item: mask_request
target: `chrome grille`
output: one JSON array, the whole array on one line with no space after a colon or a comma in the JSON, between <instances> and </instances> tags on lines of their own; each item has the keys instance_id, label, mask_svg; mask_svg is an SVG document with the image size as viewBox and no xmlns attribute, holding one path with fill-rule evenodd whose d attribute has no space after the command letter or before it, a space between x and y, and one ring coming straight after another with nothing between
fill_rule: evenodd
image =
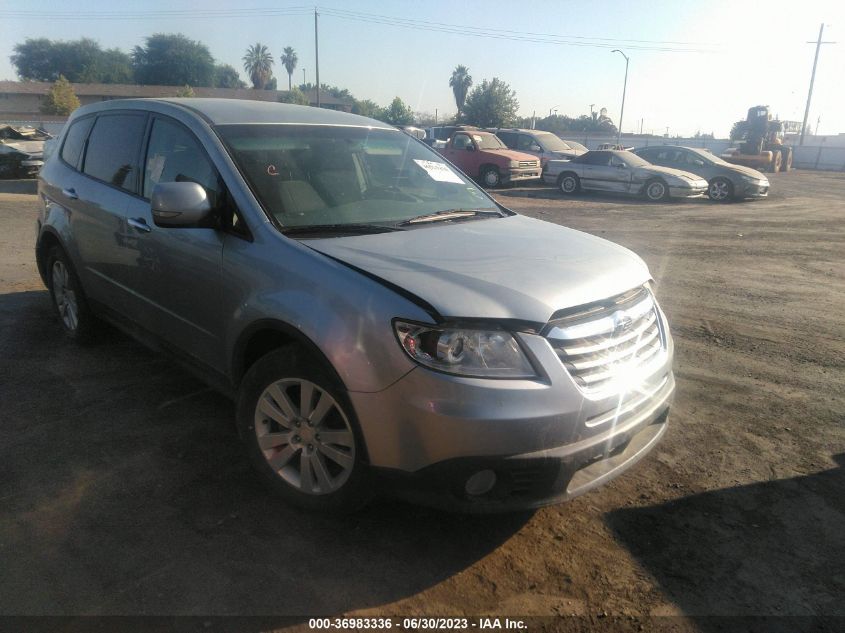
<instances>
[{"instance_id":1,"label":"chrome grille","mask_svg":"<svg viewBox=\"0 0 845 633\"><path fill-rule=\"evenodd\" d=\"M582 390L588 392L599 392L619 381L629 381L644 377L651 371L651 367L661 360L665 351L665 339L653 296L644 286L603 301L571 310L553 319L544 330L545 335L569 373Z\"/></svg>"},{"instance_id":2,"label":"chrome grille","mask_svg":"<svg viewBox=\"0 0 845 633\"><path fill-rule=\"evenodd\" d=\"M535 160L531 161L519 161L519 167L522 168L527 168L538 167L539 163Z\"/></svg>"}]
</instances>

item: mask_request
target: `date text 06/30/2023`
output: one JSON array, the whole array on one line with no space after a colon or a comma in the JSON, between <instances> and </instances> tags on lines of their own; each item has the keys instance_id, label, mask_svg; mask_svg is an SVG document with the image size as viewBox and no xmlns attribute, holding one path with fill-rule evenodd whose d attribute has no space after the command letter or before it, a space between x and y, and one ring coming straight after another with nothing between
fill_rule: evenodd
<instances>
[{"instance_id":1,"label":"date text 06/30/2023","mask_svg":"<svg viewBox=\"0 0 845 633\"><path fill-rule=\"evenodd\" d=\"M393 629L408 630L526 630L527 626L522 620L496 617L488 618L441 618L414 617L396 618L311 618L308 623L309 628L315 630L359 630L363 629L382 630L389 630Z\"/></svg>"}]
</instances>

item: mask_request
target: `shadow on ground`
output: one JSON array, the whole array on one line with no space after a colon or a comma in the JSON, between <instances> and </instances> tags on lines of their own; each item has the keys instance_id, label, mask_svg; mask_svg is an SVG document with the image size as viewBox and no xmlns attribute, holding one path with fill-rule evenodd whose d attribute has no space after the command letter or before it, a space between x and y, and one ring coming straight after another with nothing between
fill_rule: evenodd
<instances>
[{"instance_id":1,"label":"shadow on ground","mask_svg":"<svg viewBox=\"0 0 845 633\"><path fill-rule=\"evenodd\" d=\"M618 510L608 515L608 522L620 540L660 584L669 599L686 614L693 617L703 631L720 630L720 619L706 616L764 615L835 616L841 619L845 614L845 496L845 453L834 456L837 467L814 474L698 494L657 506Z\"/></svg>"},{"instance_id":2,"label":"shadow on ground","mask_svg":"<svg viewBox=\"0 0 845 633\"><path fill-rule=\"evenodd\" d=\"M99 343L83 348L64 340L54 320L46 291L0 295L0 561L0 614L160 614L327 615L391 602L419 592L454 575L497 548L524 525L530 514L491 518L455 516L387 501L348 518L327 518L294 511L266 493L243 459L233 426L233 404L170 362L109 329Z\"/></svg>"}]
</instances>

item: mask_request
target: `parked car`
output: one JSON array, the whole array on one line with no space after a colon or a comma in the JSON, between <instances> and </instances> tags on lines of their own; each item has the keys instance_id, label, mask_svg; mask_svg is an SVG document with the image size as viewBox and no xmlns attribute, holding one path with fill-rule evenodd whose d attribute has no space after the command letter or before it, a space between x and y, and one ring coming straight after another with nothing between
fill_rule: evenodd
<instances>
[{"instance_id":1,"label":"parked car","mask_svg":"<svg viewBox=\"0 0 845 633\"><path fill-rule=\"evenodd\" d=\"M400 129L407 134L411 136L420 140L425 140L426 136L426 131L421 128L409 125L398 126L399 130Z\"/></svg>"},{"instance_id":2,"label":"parked car","mask_svg":"<svg viewBox=\"0 0 845 633\"><path fill-rule=\"evenodd\" d=\"M540 161L532 155L511 150L495 135L489 132L478 130L461 130L454 133L444 148L437 150L469 176L476 179L487 187L494 187L519 181L539 180L541 175Z\"/></svg>"},{"instance_id":3,"label":"parked car","mask_svg":"<svg viewBox=\"0 0 845 633\"><path fill-rule=\"evenodd\" d=\"M583 190L603 191L641 195L652 201L660 201L675 197L689 198L703 196L708 186L707 181L691 173L675 169L652 165L637 155L627 151L593 150L570 161L549 161L543 174L543 180L549 184L556 184L564 194L570 195Z\"/></svg>"},{"instance_id":4,"label":"parked car","mask_svg":"<svg viewBox=\"0 0 845 633\"><path fill-rule=\"evenodd\" d=\"M676 146L651 146L634 150L635 154L655 165L685 170L707 180L708 184L707 192L710 199L719 202L725 202L735 199L767 197L770 185L766 176L758 171L749 167L729 163L707 151L702 149Z\"/></svg>"},{"instance_id":5,"label":"parked car","mask_svg":"<svg viewBox=\"0 0 845 633\"><path fill-rule=\"evenodd\" d=\"M5 125L0 125L0 177L11 178L22 178L36 176L43 163L44 141L53 138L50 134L38 128Z\"/></svg>"},{"instance_id":6,"label":"parked car","mask_svg":"<svg viewBox=\"0 0 845 633\"><path fill-rule=\"evenodd\" d=\"M604 150L625 151L629 151L635 148L631 147L627 147L621 144L607 143L602 143L598 145L597 150Z\"/></svg>"},{"instance_id":7,"label":"parked car","mask_svg":"<svg viewBox=\"0 0 845 633\"><path fill-rule=\"evenodd\" d=\"M576 496L617 476L647 454L664 435L674 385L672 340L644 261L625 248L571 229L518 215L500 205L434 151L382 122L342 112L277 103L194 98L105 101L75 110L39 177L37 263L65 334L76 340L95 335L100 318L173 355L236 400L237 426L251 463L273 490L286 499L305 508L340 510L357 507L378 489L441 506L478 512L538 507Z\"/></svg>"},{"instance_id":8,"label":"parked car","mask_svg":"<svg viewBox=\"0 0 845 633\"><path fill-rule=\"evenodd\" d=\"M508 148L533 155L539 158L543 167L549 159L571 159L589 151L579 144L563 140L553 133L539 130L521 129L498 129L494 132L498 137Z\"/></svg>"}]
</instances>

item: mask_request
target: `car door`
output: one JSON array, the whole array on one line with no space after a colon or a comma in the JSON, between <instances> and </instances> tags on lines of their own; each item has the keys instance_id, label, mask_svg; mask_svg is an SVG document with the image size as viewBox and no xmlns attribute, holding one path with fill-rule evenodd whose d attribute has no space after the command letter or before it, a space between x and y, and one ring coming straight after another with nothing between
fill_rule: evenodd
<instances>
[{"instance_id":1,"label":"car door","mask_svg":"<svg viewBox=\"0 0 845 633\"><path fill-rule=\"evenodd\" d=\"M608 190L616 192L626 193L630 192L633 176L633 170L623 157L616 154L611 154L609 174L607 183L608 185Z\"/></svg>"},{"instance_id":2,"label":"car door","mask_svg":"<svg viewBox=\"0 0 845 633\"><path fill-rule=\"evenodd\" d=\"M463 133L455 133L452 139L451 145L444 153L450 161L454 163L468 175L472 177L477 177L479 173L478 157L479 153L472 140L469 134Z\"/></svg>"},{"instance_id":3,"label":"car door","mask_svg":"<svg viewBox=\"0 0 845 633\"><path fill-rule=\"evenodd\" d=\"M612 174L610 166L610 152L604 151L595 151L585 154L579 162L583 165L580 174L582 188L603 191L611 190L610 182L610 178Z\"/></svg>"},{"instance_id":4,"label":"car door","mask_svg":"<svg viewBox=\"0 0 845 633\"><path fill-rule=\"evenodd\" d=\"M111 111L97 116L85 143L81 164L81 173L77 173L62 189L60 203L70 209L70 225L82 268L82 281L90 298L131 319L142 306L135 284L135 270L138 254L135 233L128 224L127 209L129 202L137 197L139 178L139 155L148 116L142 112Z\"/></svg>"},{"instance_id":5,"label":"car door","mask_svg":"<svg viewBox=\"0 0 845 633\"><path fill-rule=\"evenodd\" d=\"M678 164L677 168L696 175L707 180L709 180L716 175L712 163L703 159L700 155L693 151L687 150L681 150L683 160Z\"/></svg>"},{"instance_id":6,"label":"car door","mask_svg":"<svg viewBox=\"0 0 845 633\"><path fill-rule=\"evenodd\" d=\"M136 232L137 250L138 293L144 297L143 325L161 339L214 369L223 369L221 293L222 246L225 234L213 228L194 227L164 228L155 225L151 213L150 199L156 183L177 182L195 182L204 187L214 208L220 209L227 197L218 173L195 135L180 123L166 116L155 115L151 121L143 164L141 196L128 203L127 215Z\"/></svg>"}]
</instances>

